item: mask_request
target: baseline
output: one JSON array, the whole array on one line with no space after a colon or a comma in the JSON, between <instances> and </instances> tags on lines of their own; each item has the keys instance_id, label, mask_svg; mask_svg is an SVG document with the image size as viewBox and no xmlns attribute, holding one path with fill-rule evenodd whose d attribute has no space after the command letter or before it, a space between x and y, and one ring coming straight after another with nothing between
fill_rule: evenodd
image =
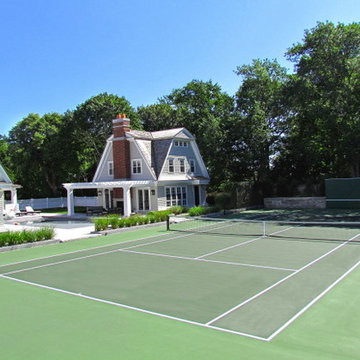
<instances>
[{"instance_id":1,"label":"baseline","mask_svg":"<svg viewBox=\"0 0 360 360\"><path fill-rule=\"evenodd\" d=\"M269 341L268 339L254 335L214 326L209 325L198 322L185 319L148 310L140 308L103 299L85 295L53 287L15 278L0 274L0 278L6 279L12 281L18 282L24 284L41 288L69 295L79 297L85 299L102 303L115 306L148 314L164 318L181 322L206 328L242 336L264 341L266 342Z\"/></svg>"},{"instance_id":2,"label":"baseline","mask_svg":"<svg viewBox=\"0 0 360 360\"><path fill-rule=\"evenodd\" d=\"M246 300L238 304L232 308L225 312L212 319L205 324L210 325L214 323L228 315L238 309L258 298L289 279L293 277L302 271L308 268L333 253L337 251L355 239L360 236L360 233L329 251L305 265L299 269L280 280L258 293Z\"/></svg>"}]
</instances>

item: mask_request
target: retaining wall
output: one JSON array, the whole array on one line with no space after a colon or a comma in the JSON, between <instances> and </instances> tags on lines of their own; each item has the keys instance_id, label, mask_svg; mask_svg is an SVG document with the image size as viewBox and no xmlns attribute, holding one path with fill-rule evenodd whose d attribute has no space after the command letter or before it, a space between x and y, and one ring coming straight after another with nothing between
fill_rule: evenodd
<instances>
[{"instance_id":1,"label":"retaining wall","mask_svg":"<svg viewBox=\"0 0 360 360\"><path fill-rule=\"evenodd\" d=\"M275 198L264 198L264 204L265 208L273 208L277 209L284 208L326 208L326 197L277 197Z\"/></svg>"}]
</instances>

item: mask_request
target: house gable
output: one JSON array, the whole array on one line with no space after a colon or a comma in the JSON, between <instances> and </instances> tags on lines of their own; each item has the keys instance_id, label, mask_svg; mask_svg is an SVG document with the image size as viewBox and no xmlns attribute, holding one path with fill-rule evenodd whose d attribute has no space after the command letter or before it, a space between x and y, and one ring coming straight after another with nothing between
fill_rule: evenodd
<instances>
[{"instance_id":1,"label":"house gable","mask_svg":"<svg viewBox=\"0 0 360 360\"><path fill-rule=\"evenodd\" d=\"M183 128L174 137L171 141L167 150L167 153L164 159L159 176L159 180L188 180L198 178L208 179L209 176L194 138L187 130Z\"/></svg>"},{"instance_id":2,"label":"house gable","mask_svg":"<svg viewBox=\"0 0 360 360\"><path fill-rule=\"evenodd\" d=\"M136 130L129 130L123 139L129 142L130 146L130 171L132 180L175 180L208 179L209 176L201 156L195 140L191 133L185 128L172 129L153 132L149 132ZM114 134L108 140L95 174L93 180L94 182L101 181L111 181L115 179L114 175L109 173L109 162L114 162L113 146ZM133 171L133 160L141 160L141 172L138 173ZM169 159L174 159L174 171L169 173Z\"/></svg>"},{"instance_id":3,"label":"house gable","mask_svg":"<svg viewBox=\"0 0 360 360\"><path fill-rule=\"evenodd\" d=\"M154 171L151 166L151 141L147 140L130 140L130 153L131 179L136 180L155 180L156 178ZM134 173L132 167L132 162L140 159L141 163L141 173Z\"/></svg>"},{"instance_id":4,"label":"house gable","mask_svg":"<svg viewBox=\"0 0 360 360\"><path fill-rule=\"evenodd\" d=\"M98 165L97 169L93 178L93 182L104 181L110 181L114 179L114 175L109 175L108 170L108 163L109 161L113 161L113 152L112 143L113 135L107 139L107 142L104 150Z\"/></svg>"},{"instance_id":5,"label":"house gable","mask_svg":"<svg viewBox=\"0 0 360 360\"><path fill-rule=\"evenodd\" d=\"M12 183L10 179L4 169L1 165L0 163L0 184L1 182L4 183L10 184Z\"/></svg>"}]
</instances>

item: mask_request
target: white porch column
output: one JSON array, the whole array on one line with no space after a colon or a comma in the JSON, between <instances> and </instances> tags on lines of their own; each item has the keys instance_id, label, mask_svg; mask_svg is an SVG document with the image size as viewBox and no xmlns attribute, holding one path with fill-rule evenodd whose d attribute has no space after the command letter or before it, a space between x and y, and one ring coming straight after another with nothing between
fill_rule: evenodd
<instances>
[{"instance_id":1,"label":"white porch column","mask_svg":"<svg viewBox=\"0 0 360 360\"><path fill-rule=\"evenodd\" d=\"M74 215L75 214L74 209L74 200L73 191L75 191L71 188L66 188L67 190L67 208L68 212L67 215L70 216Z\"/></svg>"},{"instance_id":2,"label":"white porch column","mask_svg":"<svg viewBox=\"0 0 360 360\"><path fill-rule=\"evenodd\" d=\"M3 213L4 207L4 193L1 189L0 191L0 228L4 223L4 217Z\"/></svg>"},{"instance_id":3,"label":"white porch column","mask_svg":"<svg viewBox=\"0 0 360 360\"><path fill-rule=\"evenodd\" d=\"M15 211L19 210L18 208L17 191L16 189L11 189L11 201L12 207L14 210Z\"/></svg>"},{"instance_id":4,"label":"white porch column","mask_svg":"<svg viewBox=\"0 0 360 360\"><path fill-rule=\"evenodd\" d=\"M124 211L124 216L126 217L130 216L131 212L131 196L130 187L123 187L123 193Z\"/></svg>"}]
</instances>

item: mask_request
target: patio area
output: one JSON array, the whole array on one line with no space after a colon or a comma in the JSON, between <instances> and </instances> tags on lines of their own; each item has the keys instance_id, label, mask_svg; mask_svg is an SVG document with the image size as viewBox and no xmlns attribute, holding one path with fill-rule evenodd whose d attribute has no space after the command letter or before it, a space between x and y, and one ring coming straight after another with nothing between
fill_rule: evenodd
<instances>
[{"instance_id":1,"label":"patio area","mask_svg":"<svg viewBox=\"0 0 360 360\"><path fill-rule=\"evenodd\" d=\"M2 227L2 231L20 231L24 229L37 229L40 227L49 226L55 228L55 240L66 241L99 236L99 234L92 233L94 230L94 225L85 214L77 214L71 217L67 216L67 214L49 213L38 213L40 214L28 215L14 218L10 220L5 220L4 224Z\"/></svg>"}]
</instances>

